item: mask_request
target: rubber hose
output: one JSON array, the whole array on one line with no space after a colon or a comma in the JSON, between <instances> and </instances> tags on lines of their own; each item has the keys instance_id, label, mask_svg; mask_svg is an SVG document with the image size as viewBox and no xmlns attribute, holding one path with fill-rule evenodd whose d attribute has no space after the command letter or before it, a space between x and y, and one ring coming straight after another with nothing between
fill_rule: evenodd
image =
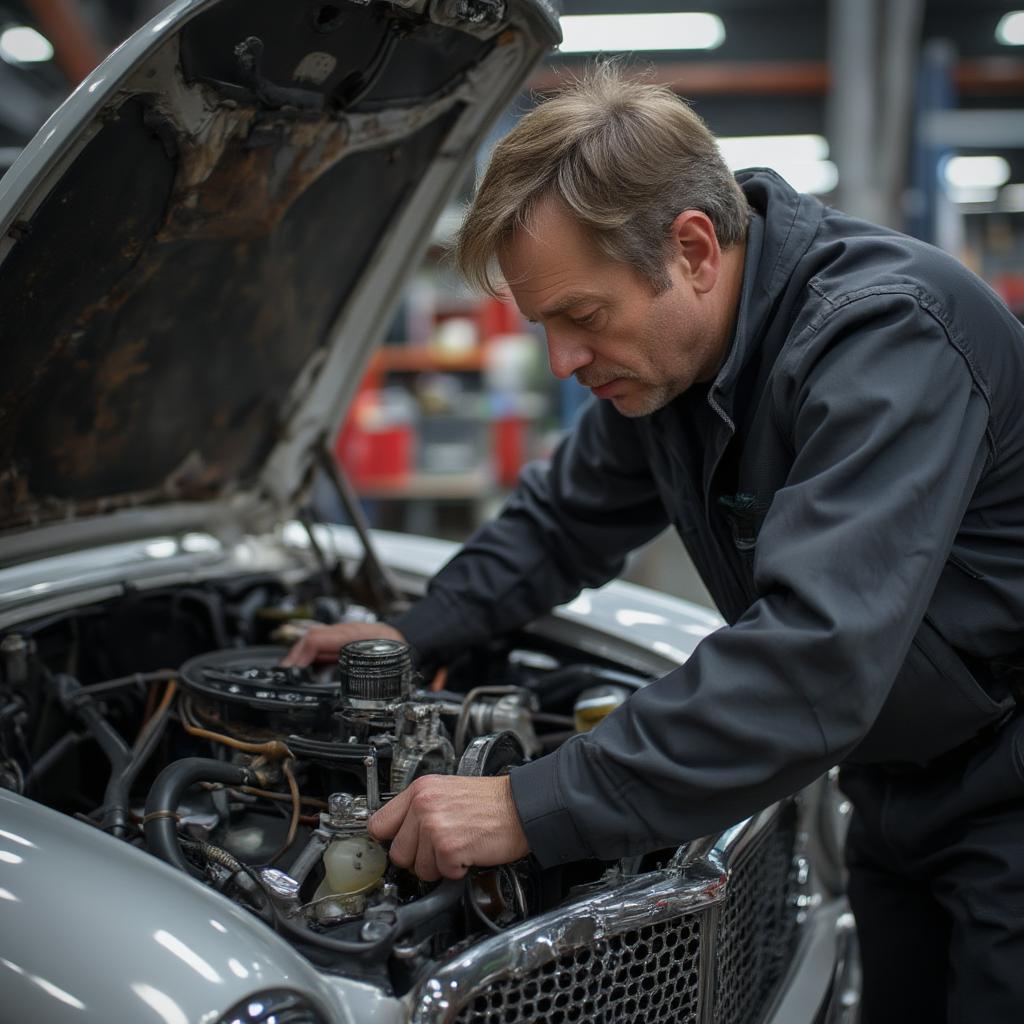
<instances>
[{"instance_id":1,"label":"rubber hose","mask_svg":"<svg viewBox=\"0 0 1024 1024\"><path fill-rule=\"evenodd\" d=\"M115 835L122 837L126 832L126 811L123 805L126 801L120 794L118 781L131 763L133 754L131 748L120 734L103 716L95 706L93 698L85 692L80 682L67 674L59 674L53 678L53 686L60 702L67 712L76 716L85 726L104 752L111 764L111 772L104 796L104 817L102 828L111 828Z\"/></svg>"},{"instance_id":2,"label":"rubber hose","mask_svg":"<svg viewBox=\"0 0 1024 1024\"><path fill-rule=\"evenodd\" d=\"M131 758L121 771L113 773L104 794L104 812L103 827L118 826L123 832L123 825L126 820L131 788L137 776L155 750L165 730L170 717L171 706L166 706L157 718L150 720L142 737L142 744L132 750Z\"/></svg>"},{"instance_id":3,"label":"rubber hose","mask_svg":"<svg viewBox=\"0 0 1024 1024\"><path fill-rule=\"evenodd\" d=\"M67 674L60 674L54 677L54 687L58 698L63 707L82 721L99 744L116 771L120 771L131 758L131 748L114 727L110 725L95 707L92 698L85 695L79 696L83 688L77 680Z\"/></svg>"},{"instance_id":4,"label":"rubber hose","mask_svg":"<svg viewBox=\"0 0 1024 1024\"><path fill-rule=\"evenodd\" d=\"M182 796L189 787L201 781L216 782L234 786L250 784L250 771L242 766L212 759L194 757L175 761L161 771L150 790L146 800L144 831L149 850L157 856L187 873L191 873L189 865L182 852L177 837L176 811Z\"/></svg>"}]
</instances>

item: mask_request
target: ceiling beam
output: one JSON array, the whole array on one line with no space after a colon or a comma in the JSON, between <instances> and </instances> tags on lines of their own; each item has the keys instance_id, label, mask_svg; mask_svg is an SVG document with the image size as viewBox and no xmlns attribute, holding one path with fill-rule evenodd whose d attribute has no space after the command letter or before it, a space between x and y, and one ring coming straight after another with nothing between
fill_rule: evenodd
<instances>
[{"instance_id":1,"label":"ceiling beam","mask_svg":"<svg viewBox=\"0 0 1024 1024\"><path fill-rule=\"evenodd\" d=\"M966 94L994 95L1002 93L1009 93L1019 95L1024 91L1024 59L1008 57L991 57L959 60L954 72L954 81L959 92Z\"/></svg>"},{"instance_id":2,"label":"ceiling beam","mask_svg":"<svg viewBox=\"0 0 1024 1024\"><path fill-rule=\"evenodd\" d=\"M668 85L675 91L686 96L771 94L814 95L825 93L828 87L828 69L824 62L761 61L753 62L707 61L662 61L636 67L636 75L645 81ZM580 74L587 67L586 62L558 67L540 67L527 83L531 90L542 93L555 91Z\"/></svg>"},{"instance_id":3,"label":"ceiling beam","mask_svg":"<svg viewBox=\"0 0 1024 1024\"><path fill-rule=\"evenodd\" d=\"M95 37L76 0L25 0L26 6L33 15L38 27L53 45L55 62L72 86L77 86L104 58L106 51Z\"/></svg>"},{"instance_id":4,"label":"ceiling beam","mask_svg":"<svg viewBox=\"0 0 1024 1024\"><path fill-rule=\"evenodd\" d=\"M683 96L716 95L824 95L831 85L828 64L821 61L655 61L636 67L636 76L658 84L666 84ZM954 70L954 81L958 92L967 95L993 95L1024 92L1024 58L1000 58L962 59ZM560 66L541 66L529 79L528 88L534 92L545 93L556 91L581 73L587 65L584 61Z\"/></svg>"}]
</instances>

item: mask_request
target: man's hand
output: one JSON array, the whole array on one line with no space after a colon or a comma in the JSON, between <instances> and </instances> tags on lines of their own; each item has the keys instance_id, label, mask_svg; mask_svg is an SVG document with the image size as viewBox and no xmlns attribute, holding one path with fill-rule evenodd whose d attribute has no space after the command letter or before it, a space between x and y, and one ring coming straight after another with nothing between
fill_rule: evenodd
<instances>
[{"instance_id":1,"label":"man's hand","mask_svg":"<svg viewBox=\"0 0 1024 1024\"><path fill-rule=\"evenodd\" d=\"M383 623L345 623L336 625L316 627L310 629L303 638L296 643L281 662L282 666L295 666L304 667L316 661L324 662L337 659L341 648L353 641L365 639L387 638L406 642L401 633L392 627Z\"/></svg>"},{"instance_id":2,"label":"man's hand","mask_svg":"<svg viewBox=\"0 0 1024 1024\"><path fill-rule=\"evenodd\" d=\"M432 881L442 878L461 879L470 866L494 866L508 863L526 855L530 850L512 797L509 777L468 777L429 775L418 778L371 817L368 827L371 835L381 841L393 839L389 857L397 866L412 870L421 880Z\"/></svg>"}]
</instances>

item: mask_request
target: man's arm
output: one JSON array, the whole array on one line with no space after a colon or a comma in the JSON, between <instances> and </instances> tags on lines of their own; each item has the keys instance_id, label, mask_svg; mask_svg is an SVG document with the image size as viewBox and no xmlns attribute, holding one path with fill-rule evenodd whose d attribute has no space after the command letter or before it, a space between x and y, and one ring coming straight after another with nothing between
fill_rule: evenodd
<instances>
[{"instance_id":1,"label":"man's arm","mask_svg":"<svg viewBox=\"0 0 1024 1024\"><path fill-rule=\"evenodd\" d=\"M594 402L585 410L576 428L560 443L549 465L536 463L525 468L516 489L497 518L483 525L430 583L427 596L391 623L406 636L420 656L433 663L444 663L468 647L516 629L578 594L581 588L599 586L618 575L628 553L654 537L668 523L634 423L618 414L608 402Z\"/></svg>"},{"instance_id":2,"label":"man's arm","mask_svg":"<svg viewBox=\"0 0 1024 1024\"><path fill-rule=\"evenodd\" d=\"M656 536L668 521L633 423L616 413L609 403L594 402L585 410L576 428L558 446L550 464L534 463L524 468L518 486L497 518L483 525L429 583L427 595L389 624L346 624L313 628L286 656L284 665L302 665L334 658L343 644L366 637L388 636L409 642L420 661L440 666L468 647L516 629L576 595L584 586L599 586L620 573L626 554Z\"/></svg>"},{"instance_id":3,"label":"man's arm","mask_svg":"<svg viewBox=\"0 0 1024 1024\"><path fill-rule=\"evenodd\" d=\"M776 494L758 541L753 573L760 597L734 625L705 638L687 664L638 692L589 734L571 739L553 754L512 771L512 791L532 851L545 864L591 856L610 858L665 846L718 830L803 786L848 754L867 733L884 702L917 630L988 455L988 404L962 354L912 296L892 295L850 303L797 341L777 368L774 399L796 454L786 485Z\"/></svg>"}]
</instances>

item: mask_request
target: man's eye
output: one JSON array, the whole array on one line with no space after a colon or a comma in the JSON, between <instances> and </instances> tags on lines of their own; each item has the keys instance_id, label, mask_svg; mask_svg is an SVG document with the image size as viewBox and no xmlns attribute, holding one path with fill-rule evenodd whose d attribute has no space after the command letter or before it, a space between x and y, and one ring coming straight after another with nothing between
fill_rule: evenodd
<instances>
[{"instance_id":1,"label":"man's eye","mask_svg":"<svg viewBox=\"0 0 1024 1024\"><path fill-rule=\"evenodd\" d=\"M574 322L579 325L586 327L594 326L597 322L600 310L596 310L592 312L584 315L575 317Z\"/></svg>"}]
</instances>

